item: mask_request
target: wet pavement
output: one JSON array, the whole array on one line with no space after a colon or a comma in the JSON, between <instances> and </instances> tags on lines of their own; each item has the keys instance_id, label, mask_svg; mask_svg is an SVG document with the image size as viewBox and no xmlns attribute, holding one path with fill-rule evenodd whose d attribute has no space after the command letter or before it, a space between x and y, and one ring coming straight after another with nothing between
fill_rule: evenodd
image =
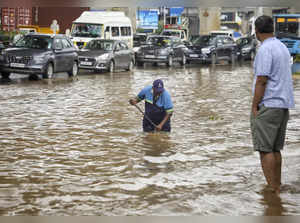
<instances>
[{"instance_id":1,"label":"wet pavement","mask_svg":"<svg viewBox=\"0 0 300 223\"><path fill-rule=\"evenodd\" d=\"M0 82L0 215L104 215L108 216L121 215L164 215L168 216L183 215L300 215L300 133L300 79L294 79L296 105L296 109L291 110L287 134L286 146L283 153L283 180L282 192L278 198L266 190L258 154L253 152L250 131L249 117L251 104L252 66L250 62L245 64L211 66L207 65L192 64L185 67L176 66L172 68L147 66L143 68L135 68L133 72L123 72L96 74L83 71L75 78L68 78L66 74L51 80L30 81L22 76L13 75L11 82ZM142 133L142 115L136 108L128 104L128 100L139 92L142 87L151 83L158 78L162 78L173 99L175 113L172 118L172 130L171 134L161 133ZM143 109L143 103L138 104Z\"/></svg>"}]
</instances>

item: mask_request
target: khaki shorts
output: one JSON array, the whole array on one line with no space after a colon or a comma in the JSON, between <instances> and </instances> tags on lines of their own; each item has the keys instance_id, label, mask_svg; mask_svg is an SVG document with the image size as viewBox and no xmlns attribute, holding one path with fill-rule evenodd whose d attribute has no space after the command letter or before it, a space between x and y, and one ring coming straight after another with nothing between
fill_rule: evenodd
<instances>
[{"instance_id":1,"label":"khaki shorts","mask_svg":"<svg viewBox=\"0 0 300 223\"><path fill-rule=\"evenodd\" d=\"M269 108L262 106L259 110L255 118L252 113L250 118L252 138L255 151L264 152L273 152L282 150L284 145L286 132L287 124L289 117L289 110L281 108Z\"/></svg>"}]
</instances>

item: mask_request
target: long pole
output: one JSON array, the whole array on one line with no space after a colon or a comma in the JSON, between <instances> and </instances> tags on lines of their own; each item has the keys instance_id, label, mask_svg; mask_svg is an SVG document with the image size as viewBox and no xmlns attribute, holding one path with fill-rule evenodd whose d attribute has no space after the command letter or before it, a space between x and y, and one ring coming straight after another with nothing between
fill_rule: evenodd
<instances>
[{"instance_id":1,"label":"long pole","mask_svg":"<svg viewBox=\"0 0 300 223\"><path fill-rule=\"evenodd\" d=\"M156 129L157 125L153 123L151 119L140 109L140 107L135 104L134 105L144 116Z\"/></svg>"}]
</instances>

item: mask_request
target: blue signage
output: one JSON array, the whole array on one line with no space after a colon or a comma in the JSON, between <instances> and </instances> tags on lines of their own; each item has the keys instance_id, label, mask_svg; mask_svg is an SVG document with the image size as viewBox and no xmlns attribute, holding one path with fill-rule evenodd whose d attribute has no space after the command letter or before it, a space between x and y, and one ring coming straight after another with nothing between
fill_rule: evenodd
<instances>
[{"instance_id":1,"label":"blue signage","mask_svg":"<svg viewBox=\"0 0 300 223\"><path fill-rule=\"evenodd\" d=\"M139 22L138 27L144 29L158 29L158 11L148 10L139 10L138 13L138 20Z\"/></svg>"},{"instance_id":2,"label":"blue signage","mask_svg":"<svg viewBox=\"0 0 300 223\"><path fill-rule=\"evenodd\" d=\"M170 9L170 16L172 16L176 17L181 16L182 12L184 11L184 7L173 7L171 8Z\"/></svg>"}]
</instances>

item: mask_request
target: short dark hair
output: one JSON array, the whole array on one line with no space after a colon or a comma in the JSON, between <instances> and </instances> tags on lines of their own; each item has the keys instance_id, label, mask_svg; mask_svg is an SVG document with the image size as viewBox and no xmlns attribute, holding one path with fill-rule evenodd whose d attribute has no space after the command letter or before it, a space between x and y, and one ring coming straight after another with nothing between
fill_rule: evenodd
<instances>
[{"instance_id":1,"label":"short dark hair","mask_svg":"<svg viewBox=\"0 0 300 223\"><path fill-rule=\"evenodd\" d=\"M274 24L273 19L269 16L263 15L259 17L255 20L255 29L260 33L273 33L274 31Z\"/></svg>"}]
</instances>

